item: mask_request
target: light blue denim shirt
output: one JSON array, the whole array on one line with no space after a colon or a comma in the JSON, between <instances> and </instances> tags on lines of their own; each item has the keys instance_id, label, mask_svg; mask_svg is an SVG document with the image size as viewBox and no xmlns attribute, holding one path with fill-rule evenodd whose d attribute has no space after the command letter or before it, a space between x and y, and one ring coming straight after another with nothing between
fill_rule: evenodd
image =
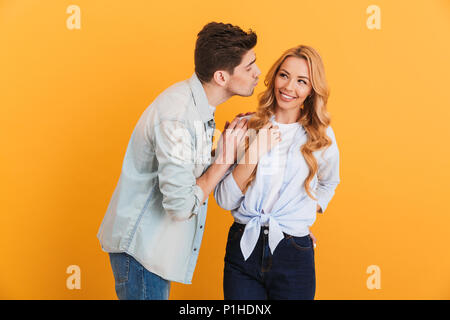
<instances>
[{"instance_id":1,"label":"light blue denim shirt","mask_svg":"<svg viewBox=\"0 0 450 320\"><path fill-rule=\"evenodd\" d=\"M246 225L240 244L245 261L251 255L259 237L261 226L269 226L269 246L273 254L279 242L284 238L283 232L295 236L301 237L309 234L309 227L315 222L317 203L325 211L340 181L339 174L339 152L334 133L330 125L326 132L332 141L332 145L326 149L312 152L318 162L318 171L311 182L310 187L311 192L317 200L313 200L305 191L304 182L309 173L309 169L303 156L300 151L300 147L307 141L306 131L300 126L288 151L283 180L280 191L280 196L276 201L271 212L264 212L263 207L264 201L272 188L270 172L265 166L269 166L275 162L274 156L276 152L270 151L259 160L255 179L244 195L241 191L233 177L232 172L236 164L231 167L216 187L214 193L215 199L219 206L226 210L230 210L236 222ZM274 116L270 120L274 122Z\"/></svg>"},{"instance_id":2,"label":"light blue denim shirt","mask_svg":"<svg viewBox=\"0 0 450 320\"><path fill-rule=\"evenodd\" d=\"M133 132L127 148L120 177L97 235L103 250L110 253L125 252L132 256L147 269L167 280L185 283L191 283L203 235L207 208L207 200L201 204L204 196L202 189L196 184L196 179L203 174L210 165L211 159L212 138L215 127L213 110L209 106L207 97L201 84L195 74L190 79L175 84L162 92L143 113Z\"/></svg>"}]
</instances>

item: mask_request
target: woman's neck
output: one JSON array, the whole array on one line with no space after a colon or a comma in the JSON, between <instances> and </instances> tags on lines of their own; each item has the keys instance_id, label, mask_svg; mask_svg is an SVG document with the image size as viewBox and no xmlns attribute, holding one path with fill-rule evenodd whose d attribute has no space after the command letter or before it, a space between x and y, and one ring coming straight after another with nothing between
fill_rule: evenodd
<instances>
[{"instance_id":1,"label":"woman's neck","mask_svg":"<svg viewBox=\"0 0 450 320\"><path fill-rule=\"evenodd\" d=\"M290 110L283 110L279 108L276 108L275 115L275 121L282 124L288 124L297 122L300 115L300 109Z\"/></svg>"}]
</instances>

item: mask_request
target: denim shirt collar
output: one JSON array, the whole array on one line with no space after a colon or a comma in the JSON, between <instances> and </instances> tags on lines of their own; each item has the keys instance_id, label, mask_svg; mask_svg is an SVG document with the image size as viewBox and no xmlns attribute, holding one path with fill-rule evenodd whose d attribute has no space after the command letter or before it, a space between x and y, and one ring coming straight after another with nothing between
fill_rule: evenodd
<instances>
[{"instance_id":1,"label":"denim shirt collar","mask_svg":"<svg viewBox=\"0 0 450 320\"><path fill-rule=\"evenodd\" d=\"M202 85L195 72L188 81L191 91L194 103L198 109L203 122L206 123L210 123L210 124L214 123L214 115L211 109L210 109L208 100L206 94Z\"/></svg>"}]
</instances>

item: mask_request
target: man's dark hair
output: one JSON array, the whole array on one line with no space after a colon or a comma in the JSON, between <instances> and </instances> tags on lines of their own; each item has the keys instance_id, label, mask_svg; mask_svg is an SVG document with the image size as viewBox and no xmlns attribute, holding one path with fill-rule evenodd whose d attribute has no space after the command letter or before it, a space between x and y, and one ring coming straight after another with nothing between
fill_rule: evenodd
<instances>
[{"instance_id":1,"label":"man's dark hair","mask_svg":"<svg viewBox=\"0 0 450 320\"><path fill-rule=\"evenodd\" d=\"M214 73L218 70L224 70L232 74L236 66L240 64L244 55L257 44L257 35L251 30L245 32L239 27L223 23L211 22L204 26L198 34L195 51L195 72L200 81L203 83L209 82L212 78Z\"/></svg>"}]
</instances>

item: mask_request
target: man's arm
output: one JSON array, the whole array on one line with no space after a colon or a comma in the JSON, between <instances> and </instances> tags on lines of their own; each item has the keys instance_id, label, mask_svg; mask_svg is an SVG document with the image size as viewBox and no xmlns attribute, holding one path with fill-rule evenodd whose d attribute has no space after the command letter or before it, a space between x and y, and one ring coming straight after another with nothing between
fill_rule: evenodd
<instances>
[{"instance_id":1,"label":"man's arm","mask_svg":"<svg viewBox=\"0 0 450 320\"><path fill-rule=\"evenodd\" d=\"M203 196L203 191L196 183L195 177L193 173L195 167L190 133L182 121L174 120L163 120L158 125L153 128L154 132L154 138L155 152L158 164L158 173L159 188L162 194L162 205L167 214L171 216L173 220L188 220L193 214L197 214L202 202Z\"/></svg>"},{"instance_id":2,"label":"man's arm","mask_svg":"<svg viewBox=\"0 0 450 320\"><path fill-rule=\"evenodd\" d=\"M211 164L211 165L205 173L196 180L197 185L201 188L203 192L203 196L202 203L204 203L221 179L223 177L230 166L226 164L220 164L215 162Z\"/></svg>"},{"instance_id":3,"label":"man's arm","mask_svg":"<svg viewBox=\"0 0 450 320\"><path fill-rule=\"evenodd\" d=\"M236 117L230 124L227 123L221 136L218 143L219 147L217 148L215 158L213 162L206 172L196 180L197 185L202 189L204 196L202 200L202 204L207 199L209 195L220 181L230 167L236 160L237 148L242 141L247 130L247 120Z\"/></svg>"}]
</instances>

